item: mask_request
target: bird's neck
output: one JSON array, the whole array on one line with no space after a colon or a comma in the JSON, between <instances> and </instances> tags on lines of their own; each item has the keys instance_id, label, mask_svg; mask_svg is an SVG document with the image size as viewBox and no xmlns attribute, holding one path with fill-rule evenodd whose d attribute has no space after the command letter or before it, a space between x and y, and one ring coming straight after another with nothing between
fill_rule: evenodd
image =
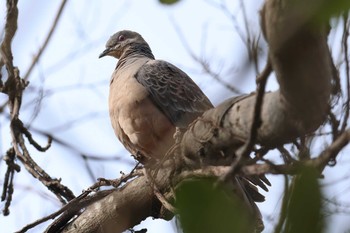
<instances>
[{"instance_id":1,"label":"bird's neck","mask_svg":"<svg viewBox=\"0 0 350 233\"><path fill-rule=\"evenodd\" d=\"M155 59L155 58L148 44L143 44L135 43L130 45L125 49L122 55L121 55L117 64L117 68L123 65L129 59L135 58L138 57L146 57L151 59Z\"/></svg>"}]
</instances>

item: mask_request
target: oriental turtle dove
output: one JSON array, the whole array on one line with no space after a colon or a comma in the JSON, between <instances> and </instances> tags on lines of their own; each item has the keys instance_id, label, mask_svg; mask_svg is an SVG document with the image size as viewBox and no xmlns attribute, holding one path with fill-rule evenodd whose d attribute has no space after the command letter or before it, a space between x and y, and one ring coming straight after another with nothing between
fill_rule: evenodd
<instances>
[{"instance_id":1,"label":"oriental turtle dove","mask_svg":"<svg viewBox=\"0 0 350 233\"><path fill-rule=\"evenodd\" d=\"M155 59L149 46L140 34L132 31L124 30L111 36L106 45L106 49L100 54L100 58L107 55L112 56L119 59L116 68L113 73L110 84L109 105L110 116L113 128L118 138L126 148L130 152L140 161L144 163L150 160L159 159L163 158L167 151L174 143L173 137L176 127L185 128L195 119L205 111L213 107L210 101L188 75L177 67L165 61Z\"/></svg>"}]
</instances>

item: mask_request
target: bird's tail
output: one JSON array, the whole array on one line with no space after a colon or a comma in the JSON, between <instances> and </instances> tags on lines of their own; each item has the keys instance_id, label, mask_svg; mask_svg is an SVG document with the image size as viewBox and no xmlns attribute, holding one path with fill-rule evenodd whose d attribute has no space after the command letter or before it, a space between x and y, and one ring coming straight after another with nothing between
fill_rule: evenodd
<instances>
[{"instance_id":1,"label":"bird's tail","mask_svg":"<svg viewBox=\"0 0 350 233\"><path fill-rule=\"evenodd\" d=\"M261 177L244 177L236 176L233 181L233 184L235 188L236 194L243 200L245 204L248 208L250 213L251 213L255 220L255 232L263 232L264 226L261 213L258 207L255 202L262 202L266 199L261 193L260 194L256 185L262 188L267 191L267 188L265 184L270 185L270 183L265 176Z\"/></svg>"}]
</instances>

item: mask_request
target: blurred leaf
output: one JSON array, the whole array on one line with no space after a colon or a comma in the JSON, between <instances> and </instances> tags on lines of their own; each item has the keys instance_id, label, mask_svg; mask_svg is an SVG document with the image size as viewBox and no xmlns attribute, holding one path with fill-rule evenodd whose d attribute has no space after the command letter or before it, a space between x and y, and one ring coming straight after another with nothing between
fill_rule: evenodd
<instances>
[{"instance_id":1,"label":"blurred leaf","mask_svg":"<svg viewBox=\"0 0 350 233\"><path fill-rule=\"evenodd\" d=\"M298 9L305 14L311 14L313 24L314 22L316 26L324 26L325 23L328 23L331 18L338 17L350 10L350 0L293 0L288 2L294 5L295 9Z\"/></svg>"},{"instance_id":2,"label":"blurred leaf","mask_svg":"<svg viewBox=\"0 0 350 233\"><path fill-rule=\"evenodd\" d=\"M180 1L178 0L159 0L160 2L160 3L168 5L171 5L176 3Z\"/></svg>"},{"instance_id":3,"label":"blurred leaf","mask_svg":"<svg viewBox=\"0 0 350 233\"><path fill-rule=\"evenodd\" d=\"M242 201L237 198L233 193L222 187L218 187L214 188L214 182L211 180L194 180L183 182L180 187L176 191L176 207L179 209L180 221L184 233L211 233L215 232L222 233L236 233L253 232L254 223L249 222L249 217L247 209L243 206Z\"/></svg>"},{"instance_id":4,"label":"blurred leaf","mask_svg":"<svg viewBox=\"0 0 350 233\"><path fill-rule=\"evenodd\" d=\"M348 0L324 0L323 3L322 7L320 9L316 18L322 22L323 21L328 21L331 17L335 17L339 16L350 9L350 1Z\"/></svg>"},{"instance_id":5,"label":"blurred leaf","mask_svg":"<svg viewBox=\"0 0 350 233\"><path fill-rule=\"evenodd\" d=\"M318 181L318 172L313 168L305 167L301 172L301 174L295 177L294 182L293 180L290 196L288 202L288 206L286 216L286 226L284 232L289 233L318 233L322 232L323 226L322 206L321 201L322 195L320 187Z\"/></svg>"}]
</instances>

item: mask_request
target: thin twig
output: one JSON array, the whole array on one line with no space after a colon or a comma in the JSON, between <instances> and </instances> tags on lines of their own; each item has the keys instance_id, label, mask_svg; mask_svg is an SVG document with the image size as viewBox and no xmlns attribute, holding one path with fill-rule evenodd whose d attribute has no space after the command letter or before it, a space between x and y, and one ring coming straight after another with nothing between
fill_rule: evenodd
<instances>
[{"instance_id":1,"label":"thin twig","mask_svg":"<svg viewBox=\"0 0 350 233\"><path fill-rule=\"evenodd\" d=\"M316 158L305 162L307 164L314 165L312 164L317 164L317 167L321 173L330 161L335 160L336 157L342 149L346 146L347 146L350 141L350 129L346 130L340 134L336 140L329 146Z\"/></svg>"},{"instance_id":2,"label":"thin twig","mask_svg":"<svg viewBox=\"0 0 350 233\"><path fill-rule=\"evenodd\" d=\"M280 146L276 148L281 152L281 154L283 159L286 164L289 164L296 161L290 154L283 146Z\"/></svg>"},{"instance_id":3,"label":"thin twig","mask_svg":"<svg viewBox=\"0 0 350 233\"><path fill-rule=\"evenodd\" d=\"M301 162L299 161L295 161L289 164L275 164L265 159L261 159L266 163L262 164L243 165L237 169L236 173L241 176L249 176L267 174L275 174L290 175L294 175L298 173L300 167L308 166L317 168L321 173L329 161L333 158L335 158L344 147L347 146L350 141L350 128L340 135L336 141L335 141L317 157L306 160ZM207 166L207 167L195 170L187 171L182 172L177 178L177 182L191 177L205 178L206 177L222 177L231 172L232 166Z\"/></svg>"},{"instance_id":4,"label":"thin twig","mask_svg":"<svg viewBox=\"0 0 350 233\"><path fill-rule=\"evenodd\" d=\"M221 2L205 0L207 1L204 2L206 2L210 5L220 10L229 18L231 23L232 23L234 29L245 46L249 49L245 36L242 29L241 29L235 14L231 12L230 11L225 1L219 1Z\"/></svg>"},{"instance_id":5,"label":"thin twig","mask_svg":"<svg viewBox=\"0 0 350 233\"><path fill-rule=\"evenodd\" d=\"M35 221L34 222L27 225L15 233L24 233L40 224L52 219L54 219L58 216L63 213L67 215L72 215L77 213L80 209L85 207L109 194L111 192L108 190L104 191L102 191L93 196L86 198L83 199L79 198L74 199L70 202L57 211L49 215Z\"/></svg>"},{"instance_id":6,"label":"thin twig","mask_svg":"<svg viewBox=\"0 0 350 233\"><path fill-rule=\"evenodd\" d=\"M8 95L8 101L10 109L11 121L18 118L19 110L21 103L22 92L25 86L23 82L21 82L18 69L13 66L13 57L11 48L11 44L14 36L17 30L18 11L17 4L18 0L7 0L7 7L5 27L5 32L4 37L1 43L0 56L0 70L4 64L5 65L8 76L6 83L5 82L4 86L1 80L1 89L0 91ZM14 143L16 143L15 139L18 132L15 132L11 126L11 134L13 146L7 153L6 162L8 167L6 172L4 181L2 197L1 196L2 202L6 200L3 211L4 215L9 215L9 208L12 200L12 196L14 191L13 186L13 182L15 171L19 172L20 170L19 166L15 162L16 152Z\"/></svg>"},{"instance_id":7,"label":"thin twig","mask_svg":"<svg viewBox=\"0 0 350 233\"><path fill-rule=\"evenodd\" d=\"M11 48L11 44L14 36L17 30L17 26L18 12L17 4L18 0L7 0L7 10L5 26L5 32L4 37L1 44L1 51L0 49L1 55L1 61L1 65L0 69L5 63L7 70L8 74L9 72L9 77L7 82L11 79L9 78L14 76L13 69L13 57Z\"/></svg>"},{"instance_id":8,"label":"thin twig","mask_svg":"<svg viewBox=\"0 0 350 233\"><path fill-rule=\"evenodd\" d=\"M332 139L333 141L336 140L339 134L339 130L338 128L340 124L340 122L335 115L330 109L328 114L329 120L329 122L331 126L332 130Z\"/></svg>"},{"instance_id":9,"label":"thin twig","mask_svg":"<svg viewBox=\"0 0 350 233\"><path fill-rule=\"evenodd\" d=\"M181 42L189 55L191 56L193 60L199 64L206 73L219 83L232 92L236 94L241 94L242 92L228 82L227 82L220 77L218 73L213 71L210 67L208 62L207 62L203 59L197 56L190 47L187 42L181 30L172 17L171 19L171 23L172 21L173 26L177 33Z\"/></svg>"},{"instance_id":10,"label":"thin twig","mask_svg":"<svg viewBox=\"0 0 350 233\"><path fill-rule=\"evenodd\" d=\"M258 59L258 51L257 47L259 42L260 36L257 36L257 39L253 38L256 37L251 35L251 31L249 29L248 17L246 12L245 5L244 1L240 0L240 8L242 11L242 17L244 22L244 30L240 27L240 25L238 22L237 17L237 13L235 13L231 12L226 2L222 0L222 1L219 2L206 0L207 3L212 6L222 11L229 19L233 26L234 30L246 48L248 56L250 61L253 61L254 65L254 69L257 74L258 72L258 66L259 68ZM244 31L245 30L246 34Z\"/></svg>"},{"instance_id":11,"label":"thin twig","mask_svg":"<svg viewBox=\"0 0 350 233\"><path fill-rule=\"evenodd\" d=\"M122 174L122 176L120 178L112 180L103 178L99 178L97 183L89 188L89 190L94 189L96 189L102 186L112 186L115 188L119 188L121 184L137 176L139 176L143 175L143 172L141 172L141 168L139 165L139 163L138 162L129 174Z\"/></svg>"},{"instance_id":12,"label":"thin twig","mask_svg":"<svg viewBox=\"0 0 350 233\"><path fill-rule=\"evenodd\" d=\"M7 172L6 170L3 186L3 191L1 197L1 201L6 201L3 210L4 217L5 216L9 215L9 209L12 199L12 195L14 190L13 185L13 180L15 172L19 172L20 168L18 164L16 164L15 159L15 154L13 148L10 148L7 152L5 157L4 158L5 161L7 166Z\"/></svg>"},{"instance_id":13,"label":"thin twig","mask_svg":"<svg viewBox=\"0 0 350 233\"><path fill-rule=\"evenodd\" d=\"M344 56L346 71L346 93L345 110L345 114L343 120L343 121L340 132L342 132L346 129L349 116L350 108L350 68L348 50L348 40L349 36L348 19L348 11L345 11L343 15L343 31L342 44L344 52Z\"/></svg>"},{"instance_id":14,"label":"thin twig","mask_svg":"<svg viewBox=\"0 0 350 233\"><path fill-rule=\"evenodd\" d=\"M123 174L119 179L113 180L109 180L101 178L95 183L87 189L81 194L69 202L59 210L49 215L37 220L34 222L27 225L17 232L15 233L23 233L34 227L51 219L55 219L58 216L62 214L59 220L52 223L47 232L54 231L58 227L62 225L64 220L69 221L68 217L73 217L75 213L79 211L83 208L97 200L109 194L112 190L107 191L103 191L101 195L97 193L95 196L89 197L88 196L91 192L95 191L99 188L103 186L112 186L118 188L122 183L126 182L132 178L136 176L143 175L142 171L138 172L139 168L140 168L138 163L132 170L129 174Z\"/></svg>"},{"instance_id":15,"label":"thin twig","mask_svg":"<svg viewBox=\"0 0 350 233\"><path fill-rule=\"evenodd\" d=\"M55 136L50 133L43 130L38 129L31 126L30 131L37 133L48 138L51 138L53 142L54 142L72 151L80 156L84 159L86 159L98 161L122 161L121 156L110 156L96 155L92 155L86 154L82 152L78 149L61 139ZM133 165L135 163L130 163L130 165Z\"/></svg>"},{"instance_id":16,"label":"thin twig","mask_svg":"<svg viewBox=\"0 0 350 233\"><path fill-rule=\"evenodd\" d=\"M31 133L28 130L23 124L21 120L19 119L17 119L17 120L13 122L13 127L17 127L19 131L25 135L29 141L38 151L43 152L47 151L51 146L52 140L52 139L49 135L48 140L48 144L44 147L43 147L36 142L33 138Z\"/></svg>"},{"instance_id":17,"label":"thin twig","mask_svg":"<svg viewBox=\"0 0 350 233\"><path fill-rule=\"evenodd\" d=\"M54 21L46 38L43 44L39 49L37 54L35 55L31 64L29 68L25 74L23 78L24 80L28 80L29 77L33 69L39 60L42 54L46 48L54 32L57 27L57 22L58 24L59 20L61 17L64 7L66 6L67 0L63 0L61 3L61 4L57 13L56 14Z\"/></svg>"},{"instance_id":18,"label":"thin twig","mask_svg":"<svg viewBox=\"0 0 350 233\"><path fill-rule=\"evenodd\" d=\"M257 79L258 84L253 116L249 137L246 142L243 146L241 150L237 154L237 159L232 163L230 171L222 178L225 180L231 176L232 174L236 173L240 166L243 159L248 157L252 150L254 146L257 137L257 133L259 128L261 124L261 111L263 103L263 99L265 92L265 88L267 81L268 77L272 71L272 69L269 59L264 69Z\"/></svg>"},{"instance_id":19,"label":"thin twig","mask_svg":"<svg viewBox=\"0 0 350 233\"><path fill-rule=\"evenodd\" d=\"M154 179L147 169L144 169L144 173L147 178L149 181L151 185L153 192L163 206L168 210L173 213L175 213L177 212L175 207L167 200L158 188L154 180Z\"/></svg>"},{"instance_id":20,"label":"thin twig","mask_svg":"<svg viewBox=\"0 0 350 233\"><path fill-rule=\"evenodd\" d=\"M255 44L255 39L253 42L252 38L251 33L249 29L249 24L244 2L243 0L240 0L240 6L242 10L244 23L246 33L247 37L246 46L248 51L248 55L251 61L253 61L256 74L257 74L259 69L258 66L257 49L255 45L256 44L259 42L257 40Z\"/></svg>"},{"instance_id":21,"label":"thin twig","mask_svg":"<svg viewBox=\"0 0 350 233\"><path fill-rule=\"evenodd\" d=\"M75 198L73 192L66 186L62 185L60 180L51 178L51 176L44 171L32 158L29 153L25 145L22 135L17 136L17 142L21 149L21 152L18 148L17 143L14 147L16 152L17 157L24 165L28 172L40 181L51 191L52 191L61 202L63 204L65 204L71 200Z\"/></svg>"}]
</instances>

